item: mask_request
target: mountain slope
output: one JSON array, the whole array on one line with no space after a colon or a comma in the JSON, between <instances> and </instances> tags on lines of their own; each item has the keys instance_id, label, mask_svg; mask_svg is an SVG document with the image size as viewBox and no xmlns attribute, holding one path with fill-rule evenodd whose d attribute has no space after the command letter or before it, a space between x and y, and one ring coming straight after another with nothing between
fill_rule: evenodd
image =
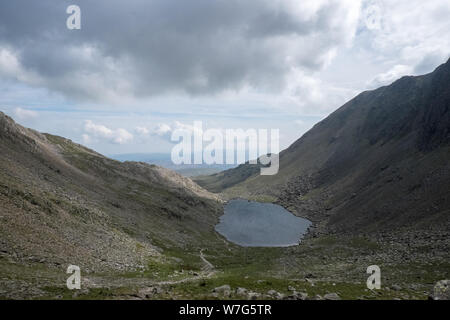
<instances>
[{"instance_id":1,"label":"mountain slope","mask_svg":"<svg viewBox=\"0 0 450 320\"><path fill-rule=\"evenodd\" d=\"M200 248L205 239L210 237L221 210L220 200L191 181L167 169L142 163L127 162L123 163L109 159L91 150L63 138L24 128L5 115L0 113L0 227L0 254L10 259L22 261L38 262L53 266L75 264L87 270L124 270L142 268L152 259L161 259L161 245L165 248L175 247L183 249L187 246Z\"/></svg>"},{"instance_id":2,"label":"mountain slope","mask_svg":"<svg viewBox=\"0 0 450 320\"><path fill-rule=\"evenodd\" d=\"M428 75L402 78L391 85L363 93L354 98L315 126L287 149L280 153L280 170L277 176L259 176L257 172L245 180L222 190L229 197L241 196L252 197L263 195L276 198L279 203L321 224L330 230L352 231L361 230L371 231L392 229L400 227L448 227L450 211L450 60ZM237 170L233 169L222 174L227 176L240 175ZM211 187L207 184L202 184L206 189ZM216 184L210 190L217 191Z\"/></svg>"}]
</instances>

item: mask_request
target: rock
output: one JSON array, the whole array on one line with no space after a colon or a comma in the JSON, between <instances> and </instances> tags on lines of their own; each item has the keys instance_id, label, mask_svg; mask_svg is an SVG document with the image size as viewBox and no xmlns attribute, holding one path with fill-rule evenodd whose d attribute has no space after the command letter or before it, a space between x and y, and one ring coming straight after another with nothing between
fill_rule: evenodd
<instances>
[{"instance_id":1,"label":"rock","mask_svg":"<svg viewBox=\"0 0 450 320\"><path fill-rule=\"evenodd\" d=\"M215 293L222 294L220 295L226 296L230 296L231 292L231 287L228 285L222 285L222 286L214 288L213 291Z\"/></svg>"},{"instance_id":2,"label":"rock","mask_svg":"<svg viewBox=\"0 0 450 320\"><path fill-rule=\"evenodd\" d=\"M396 291L399 291L403 289L398 285L394 285L390 288Z\"/></svg>"},{"instance_id":3,"label":"rock","mask_svg":"<svg viewBox=\"0 0 450 320\"><path fill-rule=\"evenodd\" d=\"M154 295L162 293L162 289L159 287L148 287L146 288L140 289L137 295L139 298L144 299L149 299L153 297Z\"/></svg>"},{"instance_id":4,"label":"rock","mask_svg":"<svg viewBox=\"0 0 450 320\"><path fill-rule=\"evenodd\" d=\"M291 286L288 286L288 291L295 292L295 288Z\"/></svg>"},{"instance_id":5,"label":"rock","mask_svg":"<svg viewBox=\"0 0 450 320\"><path fill-rule=\"evenodd\" d=\"M227 290L230 291L231 289L232 288L228 285L222 285L222 286L214 288L213 291L214 292L222 292Z\"/></svg>"},{"instance_id":6,"label":"rock","mask_svg":"<svg viewBox=\"0 0 450 320\"><path fill-rule=\"evenodd\" d=\"M275 298L278 300L283 300L285 297L285 295L281 293L278 293Z\"/></svg>"},{"instance_id":7,"label":"rock","mask_svg":"<svg viewBox=\"0 0 450 320\"><path fill-rule=\"evenodd\" d=\"M315 285L313 280L309 279L310 278L305 278L305 280L309 283L310 283L311 286L314 286Z\"/></svg>"},{"instance_id":8,"label":"rock","mask_svg":"<svg viewBox=\"0 0 450 320\"><path fill-rule=\"evenodd\" d=\"M256 300L260 298L262 296L258 293L254 292L248 292L247 298L250 300Z\"/></svg>"},{"instance_id":9,"label":"rock","mask_svg":"<svg viewBox=\"0 0 450 320\"><path fill-rule=\"evenodd\" d=\"M278 294L278 292L274 290L270 290L266 293L270 296L274 296Z\"/></svg>"},{"instance_id":10,"label":"rock","mask_svg":"<svg viewBox=\"0 0 450 320\"><path fill-rule=\"evenodd\" d=\"M328 293L326 294L325 294L323 298L326 300L341 300L340 296L336 293Z\"/></svg>"},{"instance_id":11,"label":"rock","mask_svg":"<svg viewBox=\"0 0 450 320\"><path fill-rule=\"evenodd\" d=\"M267 293L268 296L272 298L274 298L278 300L280 300L284 298L284 295L274 290L269 290Z\"/></svg>"},{"instance_id":12,"label":"rock","mask_svg":"<svg viewBox=\"0 0 450 320\"><path fill-rule=\"evenodd\" d=\"M236 290L236 294L240 296L244 296L247 295L248 291L246 288L244 288L238 287Z\"/></svg>"},{"instance_id":13,"label":"rock","mask_svg":"<svg viewBox=\"0 0 450 320\"><path fill-rule=\"evenodd\" d=\"M73 293L72 298L74 298L75 299L80 297L81 296L89 294L90 290L88 289L80 289L82 290L77 290Z\"/></svg>"},{"instance_id":14,"label":"rock","mask_svg":"<svg viewBox=\"0 0 450 320\"><path fill-rule=\"evenodd\" d=\"M294 291L291 295L289 295L284 299L289 300L306 300L308 296L308 294L307 293L299 292Z\"/></svg>"},{"instance_id":15,"label":"rock","mask_svg":"<svg viewBox=\"0 0 450 320\"><path fill-rule=\"evenodd\" d=\"M433 300L450 300L450 280L442 280L438 282L437 282L435 286L434 287L432 297Z\"/></svg>"},{"instance_id":16,"label":"rock","mask_svg":"<svg viewBox=\"0 0 450 320\"><path fill-rule=\"evenodd\" d=\"M306 300L308 296L308 294L303 292L295 292L295 293L299 300Z\"/></svg>"}]
</instances>

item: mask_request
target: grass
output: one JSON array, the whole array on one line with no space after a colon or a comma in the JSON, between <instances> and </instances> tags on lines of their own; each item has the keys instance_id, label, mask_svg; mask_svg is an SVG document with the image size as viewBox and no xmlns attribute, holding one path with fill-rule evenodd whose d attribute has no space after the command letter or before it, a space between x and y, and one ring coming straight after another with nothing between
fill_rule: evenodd
<instances>
[{"instance_id":1,"label":"grass","mask_svg":"<svg viewBox=\"0 0 450 320\"><path fill-rule=\"evenodd\" d=\"M374 250L376 256L378 245L364 238L343 239L331 236L310 240L299 246L287 248L243 248L232 245L225 250L211 249L204 251L205 256L215 267L215 274L210 278L195 279L195 275L202 274L203 263L194 248L183 249L170 247L162 249L163 257L150 260L144 271L107 274L91 274L90 276L100 277L106 283L111 279L123 279L123 285L110 287L94 288L76 293L65 288L65 275L63 270L47 268L41 265L27 267L8 263L0 258L0 269L3 274L15 274L15 280L28 281L39 273L41 280L45 277L47 285L39 288L44 292L40 298L53 299L107 299L136 297L139 290L139 279L157 282L168 280L173 281L194 278L193 281L164 285L164 290L153 297L163 299L216 299L212 294L213 289L226 284L230 286L233 291L239 287L265 295L270 290L275 290L285 295L291 294L288 288L293 287L298 292L306 293L308 297L323 296L328 293L336 293L343 299L426 299L435 282L449 276L450 263L446 262L437 263L432 261L428 263L379 263L382 270L382 289L372 291L367 289L365 282L368 276L365 272L368 262L349 263L358 253ZM245 298L234 295L217 298L236 299ZM393 284L402 286L399 290L392 290ZM419 283L417 288L410 288L412 283ZM348 255L342 256L340 248ZM48 285L56 282L60 285Z\"/></svg>"}]
</instances>

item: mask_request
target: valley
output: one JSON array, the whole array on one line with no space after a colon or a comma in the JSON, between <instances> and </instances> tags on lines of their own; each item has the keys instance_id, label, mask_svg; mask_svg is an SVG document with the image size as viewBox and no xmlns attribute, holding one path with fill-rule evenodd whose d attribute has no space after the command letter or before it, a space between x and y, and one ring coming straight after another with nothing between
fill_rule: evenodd
<instances>
[{"instance_id":1,"label":"valley","mask_svg":"<svg viewBox=\"0 0 450 320\"><path fill-rule=\"evenodd\" d=\"M274 176L259 176L260 165L245 164L216 174L189 179L165 168L141 162L116 161L64 138L24 128L0 112L0 299L385 299L428 299L437 281L450 278L450 109L450 61L432 73L417 77L404 77L389 86L362 93L326 118L280 154L280 172ZM237 198L277 204L297 216L312 221L312 226L298 245L286 247L242 247L228 241L215 230L223 213L226 202ZM81 291L71 291L65 287L69 263L80 266L82 278ZM367 267L371 265L381 267L381 290L367 290Z\"/></svg>"}]
</instances>

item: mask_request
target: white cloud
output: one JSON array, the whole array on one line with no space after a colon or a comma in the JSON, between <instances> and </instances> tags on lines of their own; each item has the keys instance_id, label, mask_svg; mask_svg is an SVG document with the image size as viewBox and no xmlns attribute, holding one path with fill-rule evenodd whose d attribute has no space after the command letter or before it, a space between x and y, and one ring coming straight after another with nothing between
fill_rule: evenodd
<instances>
[{"instance_id":1,"label":"white cloud","mask_svg":"<svg viewBox=\"0 0 450 320\"><path fill-rule=\"evenodd\" d=\"M136 133L141 136L146 136L151 132L145 127L141 127L139 126L135 128Z\"/></svg>"},{"instance_id":2,"label":"white cloud","mask_svg":"<svg viewBox=\"0 0 450 320\"><path fill-rule=\"evenodd\" d=\"M411 66L405 65L395 65L395 66L386 72L378 75L369 83L369 87L372 88L376 88L384 85L388 85L392 83L394 81L402 77L403 76L409 75L413 72L413 68Z\"/></svg>"},{"instance_id":3,"label":"white cloud","mask_svg":"<svg viewBox=\"0 0 450 320\"><path fill-rule=\"evenodd\" d=\"M38 113L36 111L25 109L19 107L14 109L14 114L17 119L21 120L25 120L34 119L38 117Z\"/></svg>"},{"instance_id":4,"label":"white cloud","mask_svg":"<svg viewBox=\"0 0 450 320\"><path fill-rule=\"evenodd\" d=\"M92 143L92 141L91 137L87 134L82 134L82 139L84 144L88 144Z\"/></svg>"},{"instance_id":5,"label":"white cloud","mask_svg":"<svg viewBox=\"0 0 450 320\"><path fill-rule=\"evenodd\" d=\"M165 139L168 140L170 140L172 129L168 124L162 123L160 124L158 124L151 132L151 134Z\"/></svg>"},{"instance_id":6,"label":"white cloud","mask_svg":"<svg viewBox=\"0 0 450 320\"><path fill-rule=\"evenodd\" d=\"M165 123L161 123L156 126L151 132L152 135L155 136L159 137L169 142L173 142L171 139L173 133L177 131L186 131L192 134L196 133L201 134L203 133L203 129L198 127L193 126L195 125L185 124L183 123L178 121L174 121L172 125L167 124Z\"/></svg>"},{"instance_id":7,"label":"white cloud","mask_svg":"<svg viewBox=\"0 0 450 320\"><path fill-rule=\"evenodd\" d=\"M438 65L446 61L450 54L450 39L448 35L450 31L450 2L446 0L423 1L419 0L400 0L396 1L384 0L369 0L364 2L364 12L372 14L371 18L367 18L361 23L367 27L362 29L358 45L368 52L367 56L368 60L376 61L380 64L384 64L387 69L374 77L369 83L373 84L391 82L406 74L421 74L430 72Z\"/></svg>"},{"instance_id":8,"label":"white cloud","mask_svg":"<svg viewBox=\"0 0 450 320\"><path fill-rule=\"evenodd\" d=\"M114 130L107 127L103 125L96 124L90 120L86 120L85 123L84 129L86 133L82 135L84 143L90 143L94 141L100 141L117 144L125 144L130 142L134 139L133 135L123 128L119 128Z\"/></svg>"}]
</instances>

